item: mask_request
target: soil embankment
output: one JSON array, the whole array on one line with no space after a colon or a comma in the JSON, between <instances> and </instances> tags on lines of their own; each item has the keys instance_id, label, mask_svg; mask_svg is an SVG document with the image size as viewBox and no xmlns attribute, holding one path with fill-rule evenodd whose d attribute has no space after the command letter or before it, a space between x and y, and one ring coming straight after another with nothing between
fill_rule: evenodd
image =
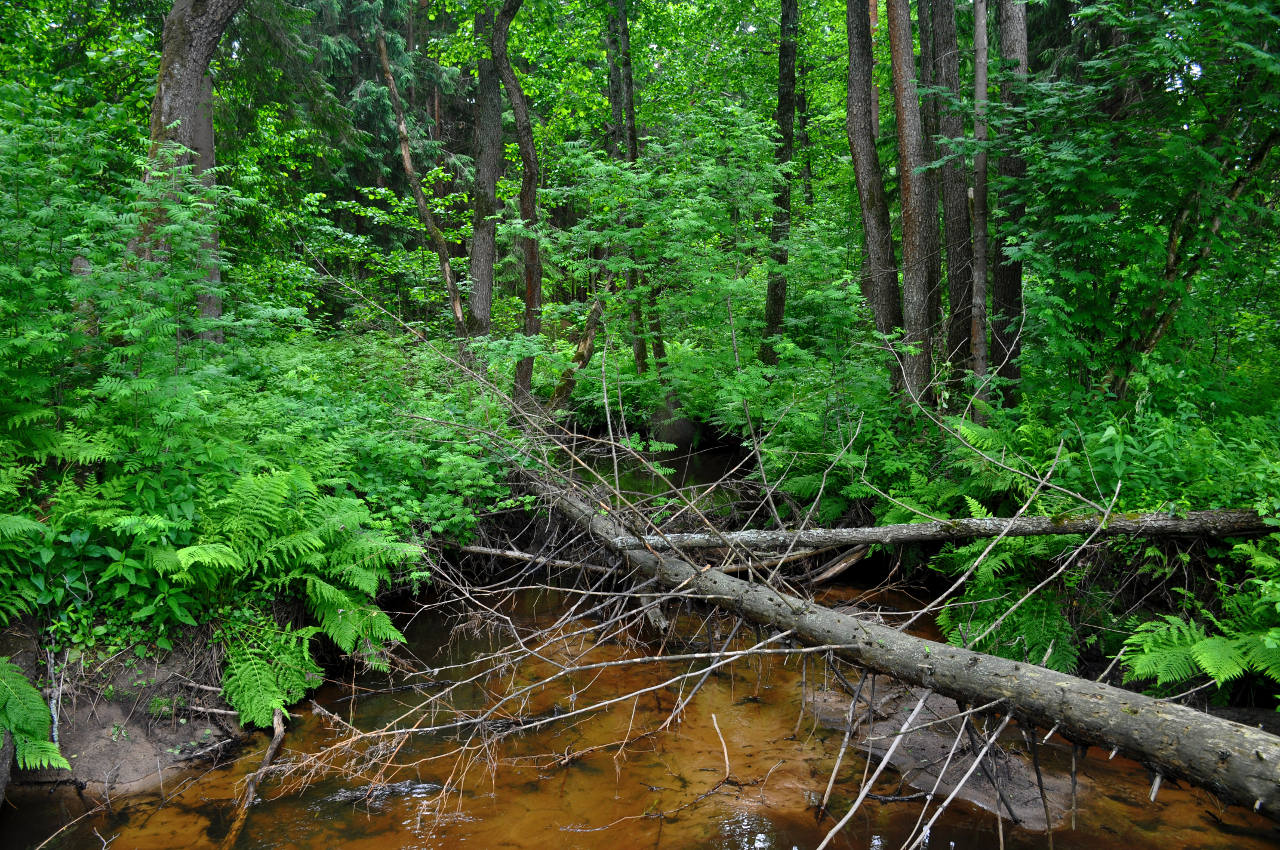
<instances>
[{"instance_id":1,"label":"soil embankment","mask_svg":"<svg viewBox=\"0 0 1280 850\"><path fill-rule=\"evenodd\" d=\"M54 737L72 769L20 770L12 762L12 746L0 753L0 797L8 786L70 785L86 796L102 799L163 788L166 773L187 767L197 760L216 758L232 749L244 732L221 699L219 690L202 675L209 666L194 642L162 658L138 658L129 650L103 660L89 660L66 653L51 657L28 631L18 628L7 630L0 639L0 655L8 655L40 688L53 709Z\"/></svg>"}]
</instances>

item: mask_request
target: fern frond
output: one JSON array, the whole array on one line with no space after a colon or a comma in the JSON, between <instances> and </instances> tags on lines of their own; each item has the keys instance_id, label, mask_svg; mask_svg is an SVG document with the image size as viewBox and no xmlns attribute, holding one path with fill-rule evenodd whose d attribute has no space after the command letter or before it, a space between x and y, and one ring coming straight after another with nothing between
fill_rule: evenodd
<instances>
[{"instance_id":1,"label":"fern frond","mask_svg":"<svg viewBox=\"0 0 1280 850\"><path fill-rule=\"evenodd\" d=\"M50 710L39 692L7 657L0 657L0 728L11 733L15 743L15 752L19 765L28 768L56 767L69 769L69 765L54 743L49 740L52 722Z\"/></svg>"},{"instance_id":2,"label":"fern frond","mask_svg":"<svg viewBox=\"0 0 1280 850\"><path fill-rule=\"evenodd\" d=\"M20 515L0 515L0 541L10 540L30 534L42 534L47 530L46 526L42 523Z\"/></svg>"}]
</instances>

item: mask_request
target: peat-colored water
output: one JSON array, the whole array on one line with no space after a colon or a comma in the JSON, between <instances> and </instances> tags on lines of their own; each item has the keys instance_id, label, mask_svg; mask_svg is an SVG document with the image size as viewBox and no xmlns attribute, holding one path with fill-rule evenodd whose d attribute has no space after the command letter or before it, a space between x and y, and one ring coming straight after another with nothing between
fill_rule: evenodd
<instances>
[{"instance_id":1,"label":"peat-colored water","mask_svg":"<svg viewBox=\"0 0 1280 850\"><path fill-rule=\"evenodd\" d=\"M820 661L773 656L745 659L714 673L670 730L620 747L617 742L668 717L681 688L651 690L596 713L506 738L492 746L458 753L458 741L443 735L409 736L392 758L399 767L371 786L369 774L321 777L302 789L283 794L277 780L266 780L236 847L323 850L371 848L731 848L749 850L814 848L834 823L831 817L816 821L812 803L823 794L842 735L817 725L802 706L801 676L812 686L823 677ZM1155 805L1147 801L1148 777L1137 764L1093 751L1081 770L1083 792L1076 829L1055 832L1054 847L1099 850L1196 847L1259 850L1280 844L1274 825L1235 809L1225 811L1205 792L1165 784ZM258 764L265 741L260 739L230 766L180 776L167 771L164 797L145 795L112 801L111 811L84 818L43 845L50 848L217 848L226 831L238 785ZM557 686L533 695L522 710L532 715L567 711L590 700L641 691L689 668L685 663L611 666L563 679ZM20 790L0 816L0 848L32 848L85 809L72 793ZM920 804L866 802L832 848L897 848L912 835ZM367 731L398 717L419 718L422 695L411 690L350 698L352 682L327 685L316 702ZM988 813L955 803L927 838L927 848L991 848L997 846L996 818ZM444 643L440 623L423 617L408 629L412 649L432 666L462 662L497 645L484 635ZM306 708L297 713L286 739L286 757L319 750L335 736L321 717ZM831 810L842 816L867 767L861 757L845 756ZM580 663L623 660L635 654L620 644L587 638L572 650ZM521 599L513 616L526 624L550 618L564 602L556 593ZM501 674L503 684L535 681L556 670L557 657L516 663ZM1005 825L1005 848L1045 847L1045 836ZM490 695L479 685L458 694L455 703L483 706ZM876 790L893 794L899 783L889 770ZM562 766L556 760L594 746L602 747ZM355 681L366 689L386 687L385 677ZM1064 762L1063 749L1050 749L1050 761Z\"/></svg>"}]
</instances>

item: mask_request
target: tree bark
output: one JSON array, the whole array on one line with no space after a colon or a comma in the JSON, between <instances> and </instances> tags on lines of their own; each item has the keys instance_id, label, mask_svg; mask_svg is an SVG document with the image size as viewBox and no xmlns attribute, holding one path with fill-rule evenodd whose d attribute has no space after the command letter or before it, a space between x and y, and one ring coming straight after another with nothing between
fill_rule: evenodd
<instances>
[{"instance_id":1,"label":"tree bark","mask_svg":"<svg viewBox=\"0 0 1280 850\"><path fill-rule=\"evenodd\" d=\"M987 254L987 153L985 147L988 138L985 118L987 99L988 73L987 0L974 0L974 54L975 58L974 89L975 108L974 135L978 148L975 155L972 202L974 263L970 338L972 349L973 373L978 386L978 397L986 397L983 389L988 369L987 324L986 312L988 259Z\"/></svg>"},{"instance_id":2,"label":"tree bark","mask_svg":"<svg viewBox=\"0 0 1280 850\"><path fill-rule=\"evenodd\" d=\"M620 117L617 142L623 159L630 164L638 160L638 130L636 116L636 103L630 41L629 0L613 0L607 12L610 43L613 49L610 72L610 94L618 99L610 105L616 121ZM632 266L626 270L624 278L625 297L628 304L632 352L637 374L642 375L648 372L648 344L639 285L640 273L634 262L636 258L631 250Z\"/></svg>"},{"instance_id":3,"label":"tree bark","mask_svg":"<svg viewBox=\"0 0 1280 850\"><path fill-rule=\"evenodd\" d=\"M899 182L901 203L903 276L903 342L906 349L902 353L905 389L913 401L927 404L931 391L932 369L931 333L929 302L929 226L931 220L936 227L936 212L928 209L929 194L925 181L919 171L925 164L923 135L916 78L911 17L908 0L888 0L887 12L899 154Z\"/></svg>"},{"instance_id":4,"label":"tree bark","mask_svg":"<svg viewBox=\"0 0 1280 850\"><path fill-rule=\"evenodd\" d=\"M541 288L542 267L541 257L534 230L538 223L537 204L537 187L539 169L527 99L516 77L509 58L508 41L510 27L522 4L522 0L505 0L498 14L494 29L493 58L511 103L515 120L522 173L519 206L526 233L521 238L523 246L525 286L525 307L523 332L526 337L535 338L541 334L542 293ZM521 359L516 368L514 394L517 402L527 402L532 396L531 383L534 360L532 356Z\"/></svg>"},{"instance_id":5,"label":"tree bark","mask_svg":"<svg viewBox=\"0 0 1280 850\"><path fill-rule=\"evenodd\" d=\"M478 12L475 18L476 38L480 42L474 110L475 132L475 182L473 204L473 230L470 266L471 286L468 298L468 331L473 336L487 335L490 330L496 256L496 217L499 211L496 188L503 161L501 82L491 53L494 18L492 11Z\"/></svg>"},{"instance_id":6,"label":"tree bark","mask_svg":"<svg viewBox=\"0 0 1280 850\"><path fill-rule=\"evenodd\" d=\"M1157 768L1166 778L1183 777L1207 788L1224 799L1246 805L1274 819L1280 819L1280 737L1181 706L1043 668L930 641L749 582L672 557L665 558L639 547L640 541L622 534L622 528L594 506L536 480L531 487L574 523L617 552L633 568L693 598L707 600L757 623L785 630L809 645L838 646L835 653L848 661L973 705L1002 699L1005 710L1039 726L1051 726L1076 743L1112 746Z\"/></svg>"},{"instance_id":7,"label":"tree bark","mask_svg":"<svg viewBox=\"0 0 1280 850\"><path fill-rule=\"evenodd\" d=\"M878 332L884 340L893 340L902 324L902 309L888 204L875 138L878 121L874 82L870 23L862 0L846 0L846 16L849 57L846 96L846 129L853 161L863 228L864 253L861 285L863 295L871 309ZM902 372L895 358L890 358L889 372L892 385L896 387L902 384Z\"/></svg>"},{"instance_id":8,"label":"tree bark","mask_svg":"<svg viewBox=\"0 0 1280 850\"><path fill-rule=\"evenodd\" d=\"M957 391L964 375L973 366L970 336L973 304L973 240L968 208L968 182L963 155L947 161L940 169L944 225L948 300L950 309L947 331L947 355ZM954 0L932 0L930 7L934 23L936 81L958 99L960 95L958 48ZM964 139L965 129L963 116L955 108L942 108L939 117L939 129L941 137L959 142Z\"/></svg>"},{"instance_id":9,"label":"tree bark","mask_svg":"<svg viewBox=\"0 0 1280 850\"><path fill-rule=\"evenodd\" d=\"M1098 517L1066 517L974 518L932 522L843 529L813 529L801 531L754 530L737 532L653 535L612 541L620 548L642 547L657 550L710 548L723 548L731 544L754 550L781 550L793 546L817 548L866 544L895 544L965 540L998 536L1015 537L1056 535L1141 536L1145 537L1164 536L1229 537L1266 535L1276 530L1255 512L1244 510L1191 512L1183 517L1162 513L1112 516L1100 531Z\"/></svg>"},{"instance_id":10,"label":"tree bark","mask_svg":"<svg viewBox=\"0 0 1280 850\"><path fill-rule=\"evenodd\" d=\"M1013 244L1012 232L1025 214L1025 205L998 198L997 203L1003 210L994 253L994 266L991 284L992 312L997 318L992 324L992 356L998 377L1014 383L1021 377L1019 362L1023 320L1022 261L1009 258L1008 253ZM1019 82L1028 75L1028 46L1026 0L997 0L998 8L1000 51L1006 63L1013 62L1013 73ZM998 159L997 172L1004 183L1019 182L1026 177L1026 162L1015 153L1007 152ZM1021 101L1017 81L1006 78L1001 86L1001 98L1006 105L1017 107ZM1005 390L1005 404L1012 402L1016 395L1011 386Z\"/></svg>"},{"instance_id":11,"label":"tree bark","mask_svg":"<svg viewBox=\"0 0 1280 850\"><path fill-rule=\"evenodd\" d=\"M772 261L767 284L763 337L757 356L765 365L777 365L778 357L774 344L775 338L781 333L787 292L787 266L789 255L787 244L790 234L792 189L790 176L786 172L792 161L794 149L796 101L796 67L799 27L799 0L781 0L781 30L778 55L779 76L777 109L775 114L779 140L774 159L784 172L775 199L773 220L771 229Z\"/></svg>"},{"instance_id":12,"label":"tree bark","mask_svg":"<svg viewBox=\"0 0 1280 850\"><path fill-rule=\"evenodd\" d=\"M462 339L466 337L467 331L461 298L450 262L449 246L435 220L422 188L420 180L413 163L403 107L392 70L383 33L378 32L376 44L383 76L395 115L403 169L418 211L419 218L427 232L430 243L435 250L458 337Z\"/></svg>"},{"instance_id":13,"label":"tree bark","mask_svg":"<svg viewBox=\"0 0 1280 850\"><path fill-rule=\"evenodd\" d=\"M190 165L196 175L206 173L216 165L212 105L212 79L209 73L209 65L225 30L247 0L176 0L164 21L161 61L150 119L150 162L155 163L160 146L173 141L188 150L175 161L176 166ZM208 288L196 297L202 319L218 319L222 316L221 271L216 258L219 246L218 233L214 228L208 247L214 260L208 270ZM201 332L201 338L222 342L221 330ZM149 167L147 178L153 173Z\"/></svg>"},{"instance_id":14,"label":"tree bark","mask_svg":"<svg viewBox=\"0 0 1280 850\"><path fill-rule=\"evenodd\" d=\"M917 175L922 187L928 324L932 346L938 347L937 358L945 357L941 302L942 262L941 237L938 211L941 194L938 169L927 168ZM918 99L923 129L923 164L928 165L938 161L937 137L940 131L940 110L939 95L932 90L938 85L937 72L937 52L938 48L932 15L932 0L916 0L920 45L919 76L921 85L931 90Z\"/></svg>"}]
</instances>

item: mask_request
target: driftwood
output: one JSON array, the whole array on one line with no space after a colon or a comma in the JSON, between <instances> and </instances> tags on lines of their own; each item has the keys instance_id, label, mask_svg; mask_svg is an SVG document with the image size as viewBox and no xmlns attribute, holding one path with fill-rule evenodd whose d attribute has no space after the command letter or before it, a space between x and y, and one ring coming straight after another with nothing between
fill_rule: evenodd
<instances>
[{"instance_id":1,"label":"driftwood","mask_svg":"<svg viewBox=\"0 0 1280 850\"><path fill-rule=\"evenodd\" d=\"M712 601L753 621L790 631L801 641L815 645L839 645L838 655L856 664L941 693L972 705L1002 700L1006 711L1037 725L1054 727L1075 743L1116 748L1153 767L1160 776L1186 778L1227 800L1245 805L1280 821L1280 737L1182 706L1030 664L1016 662L919 638L724 574L709 567L697 567L680 558L652 553L597 507L542 482L534 481L530 486L569 519L623 557L630 566L670 587Z\"/></svg>"},{"instance_id":2,"label":"driftwood","mask_svg":"<svg viewBox=\"0 0 1280 850\"><path fill-rule=\"evenodd\" d=\"M752 550L783 550L793 545L816 548L865 544L894 544L935 541L949 541L1000 536L1014 537L1073 534L1105 536L1207 536L1211 537L1256 536L1278 531L1253 511L1239 510L1197 511L1181 517L1165 513L1112 515L1101 529L1099 517L1060 517L978 518L856 528L789 531L752 530L739 532L650 535L639 537L617 534L608 540L613 549L651 549L655 550L717 548L733 545Z\"/></svg>"}]
</instances>

